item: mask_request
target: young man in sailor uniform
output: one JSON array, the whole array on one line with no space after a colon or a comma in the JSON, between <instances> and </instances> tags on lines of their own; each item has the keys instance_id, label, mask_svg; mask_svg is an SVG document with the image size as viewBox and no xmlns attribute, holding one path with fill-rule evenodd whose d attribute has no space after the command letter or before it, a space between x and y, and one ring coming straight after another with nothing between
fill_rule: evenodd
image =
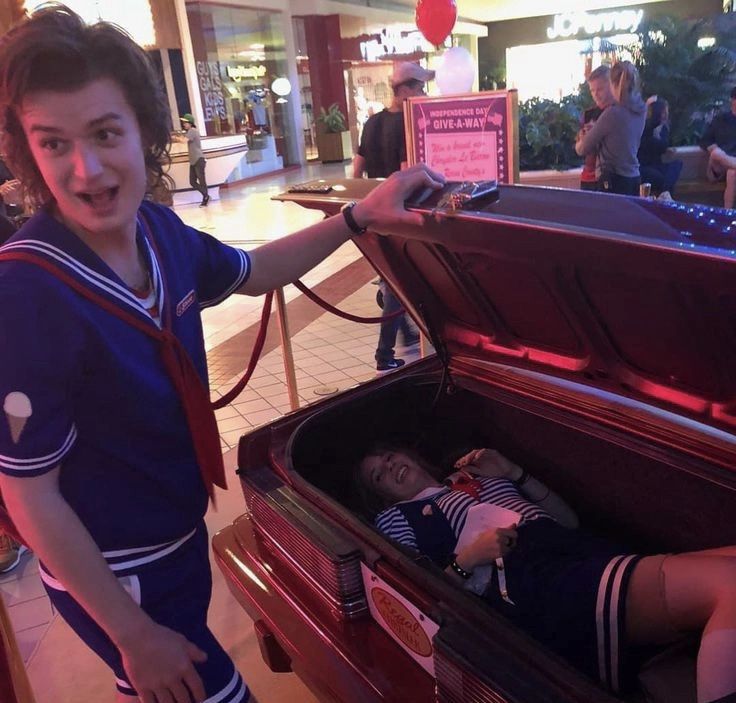
<instances>
[{"instance_id":1,"label":"young man in sailor uniform","mask_svg":"<svg viewBox=\"0 0 736 703\"><path fill-rule=\"evenodd\" d=\"M54 605L78 634L114 671L120 701L182 703L207 700L234 703L253 699L234 665L205 624L211 584L204 516L214 485L226 485L217 429L209 398L200 309L220 302L234 292L257 296L296 279L366 226L378 231L421 223L421 216L404 211L403 202L418 187L441 187L441 177L422 166L400 173L339 215L246 254L185 225L172 211L144 201L145 190L161 180L169 139L166 103L145 52L120 30L103 22L89 27L64 7L42 9L8 33L0 43L0 118L4 149L16 174L40 210L0 251L0 345L0 490L19 533L40 558L42 578Z\"/></svg>"}]
</instances>

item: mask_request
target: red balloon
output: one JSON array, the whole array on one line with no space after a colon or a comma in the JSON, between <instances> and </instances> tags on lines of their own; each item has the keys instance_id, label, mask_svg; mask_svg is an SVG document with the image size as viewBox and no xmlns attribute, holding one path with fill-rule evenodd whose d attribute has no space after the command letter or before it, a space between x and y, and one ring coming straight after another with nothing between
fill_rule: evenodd
<instances>
[{"instance_id":1,"label":"red balloon","mask_svg":"<svg viewBox=\"0 0 736 703\"><path fill-rule=\"evenodd\" d=\"M457 17L457 8L455 0L418 0L416 7L416 24L423 36L431 43L435 45L441 45L450 34L455 24Z\"/></svg>"}]
</instances>

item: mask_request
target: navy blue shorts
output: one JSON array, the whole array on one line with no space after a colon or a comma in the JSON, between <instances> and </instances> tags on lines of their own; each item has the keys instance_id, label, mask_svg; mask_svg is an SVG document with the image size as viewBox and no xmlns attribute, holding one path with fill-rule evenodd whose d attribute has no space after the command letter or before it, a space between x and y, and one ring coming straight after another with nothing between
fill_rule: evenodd
<instances>
[{"instance_id":1,"label":"navy blue shorts","mask_svg":"<svg viewBox=\"0 0 736 703\"><path fill-rule=\"evenodd\" d=\"M537 519L519 527L517 547L504 559L508 595L515 605L505 602L500 596L496 572L484 596L508 618L534 637L616 693L630 688L635 676L637 662L627 647L625 628L625 605L628 582L639 557L582 531L567 529L548 519Z\"/></svg>"},{"instance_id":2,"label":"navy blue shorts","mask_svg":"<svg viewBox=\"0 0 736 703\"><path fill-rule=\"evenodd\" d=\"M208 552L208 540L206 527L202 525L187 538L170 543L131 550L119 550L103 554L123 586L133 598L154 621L180 633L208 654L207 662L194 665L204 684L207 700L215 700L219 703L243 703L250 698L249 691L231 659L207 627L207 613L210 601L212 583ZM41 576L52 604L76 633L114 672L119 692L132 696L136 695L123 668L120 652L104 632L69 594L60 582L41 566Z\"/></svg>"}]
</instances>

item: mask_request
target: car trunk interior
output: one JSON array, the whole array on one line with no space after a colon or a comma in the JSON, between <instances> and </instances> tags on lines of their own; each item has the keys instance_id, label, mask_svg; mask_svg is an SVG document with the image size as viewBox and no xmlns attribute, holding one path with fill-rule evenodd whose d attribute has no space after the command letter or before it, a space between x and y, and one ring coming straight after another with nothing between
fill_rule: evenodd
<instances>
[{"instance_id":1,"label":"car trunk interior","mask_svg":"<svg viewBox=\"0 0 736 703\"><path fill-rule=\"evenodd\" d=\"M577 513L584 528L607 537L635 553L677 552L736 544L736 523L733 519L735 481L731 473L661 448L644 452L629 436L577 427L574 414L554 415L542 406L523 409L501 400L491 391L483 394L456 386L453 393L438 392L440 375L426 374L405 378L344 401L336 399L303 423L291 438L290 455L293 470L309 483L355 513L366 524L372 519L361 511L351 481L358 460L377 441L410 445L447 474L455 458L468 449L484 446L497 449L564 497ZM479 614L486 606L478 599ZM437 578L444 578L437 568Z\"/></svg>"}]
</instances>

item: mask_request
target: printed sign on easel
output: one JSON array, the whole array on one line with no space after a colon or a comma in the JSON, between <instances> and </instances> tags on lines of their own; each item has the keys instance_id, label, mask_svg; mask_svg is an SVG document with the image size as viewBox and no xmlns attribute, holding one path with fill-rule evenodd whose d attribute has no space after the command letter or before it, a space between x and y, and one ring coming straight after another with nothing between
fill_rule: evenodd
<instances>
[{"instance_id":1,"label":"printed sign on easel","mask_svg":"<svg viewBox=\"0 0 736 703\"><path fill-rule=\"evenodd\" d=\"M425 97L411 98L405 102L405 117L408 165L421 162L442 173L451 181L476 180L497 180L504 183L518 182L518 103L516 90L504 90L445 97Z\"/></svg>"}]
</instances>

